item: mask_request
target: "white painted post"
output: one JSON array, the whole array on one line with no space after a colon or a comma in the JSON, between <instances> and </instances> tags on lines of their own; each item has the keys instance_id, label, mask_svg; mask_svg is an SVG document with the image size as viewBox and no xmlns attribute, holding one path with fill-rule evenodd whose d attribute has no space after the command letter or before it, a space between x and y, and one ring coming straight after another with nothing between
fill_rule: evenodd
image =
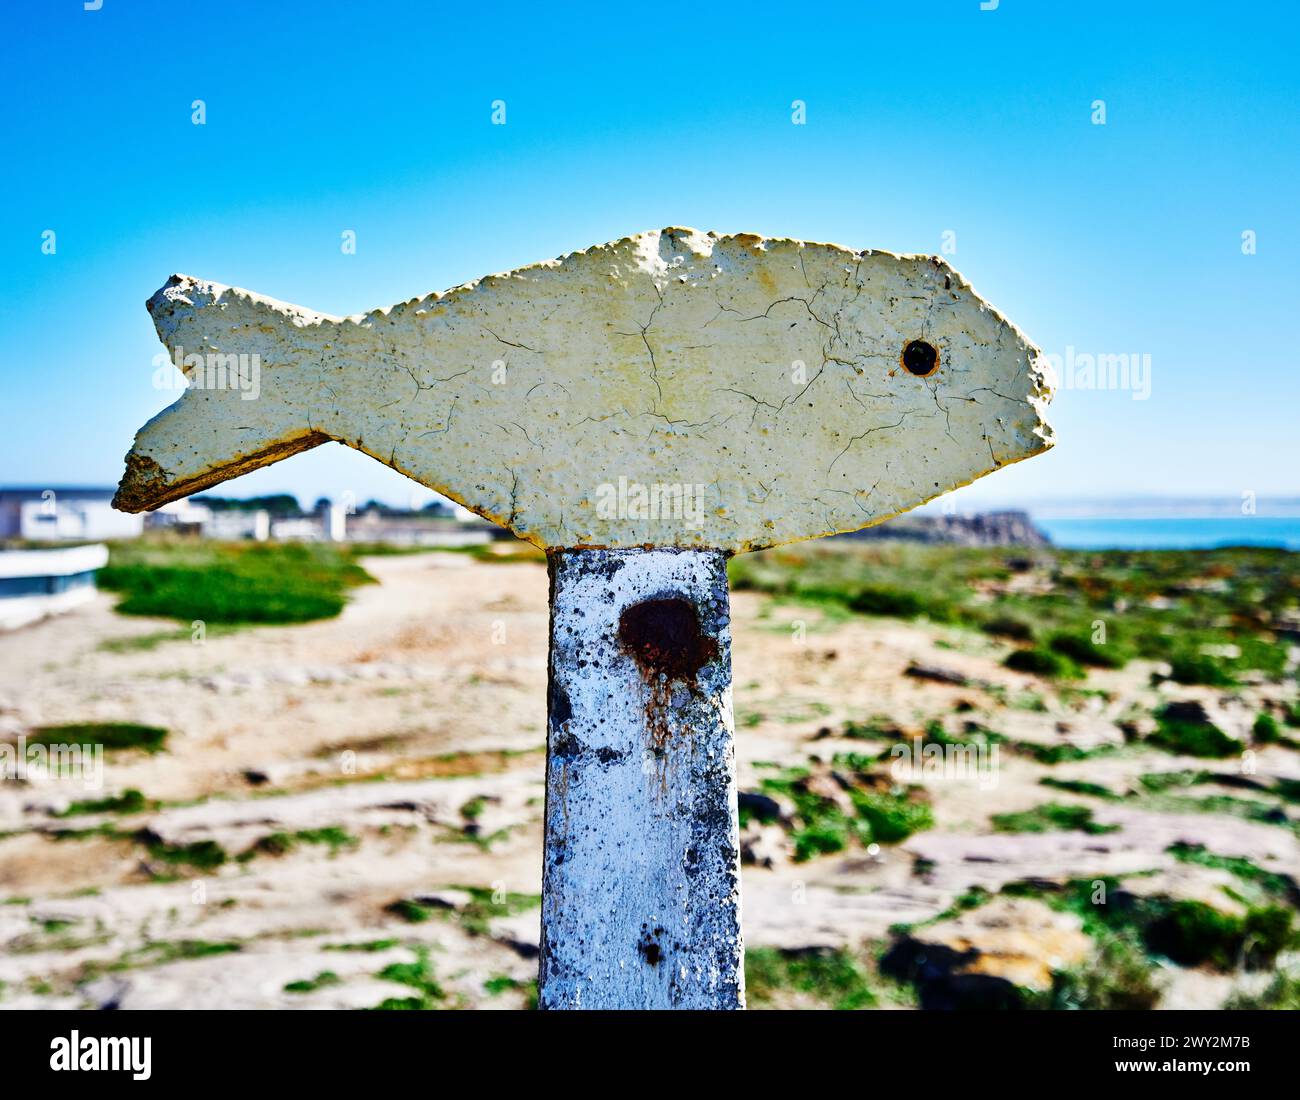
<instances>
[{"instance_id":1,"label":"white painted post","mask_svg":"<svg viewBox=\"0 0 1300 1100\"><path fill-rule=\"evenodd\" d=\"M539 1003L542 1008L649 1008L738 1009L744 1004L726 556L721 551L664 549L566 550L550 555L552 602L548 747Z\"/></svg>"}]
</instances>

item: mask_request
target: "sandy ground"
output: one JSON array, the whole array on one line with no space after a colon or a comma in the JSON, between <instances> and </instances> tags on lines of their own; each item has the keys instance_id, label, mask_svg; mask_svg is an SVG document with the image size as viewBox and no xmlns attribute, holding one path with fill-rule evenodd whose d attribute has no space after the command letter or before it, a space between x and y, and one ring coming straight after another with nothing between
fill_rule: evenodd
<instances>
[{"instance_id":1,"label":"sandy ground","mask_svg":"<svg viewBox=\"0 0 1300 1100\"><path fill-rule=\"evenodd\" d=\"M123 640L177 628L112 612L110 597L52 621L0 636L0 735L9 739L42 724L116 720L162 725L170 731L168 751L108 758L105 791L88 793L69 780L0 784L0 1007L369 1007L412 989L378 974L425 949L447 1003L464 1007L519 1008L535 975L538 909L524 900L506 917L475 919L474 896L465 889L534 896L540 891L547 577L543 567L484 563L450 552L368 559L367 567L381 583L359 589L339 619L290 628L252 629L132 649ZM1164 850L1178 839L1300 878L1300 848L1293 830L1216 815L1155 813L1045 790L1040 777L1084 778L1122 790L1144 771L1166 771L1205 764L1153 751L1045 768L1021 756L1001 755L992 783L931 778L936 827L879 850L745 867L742 926L748 944L796 949L884 939L895 923L927 920L974 884L995 890L1012 879L1085 877L1138 871L1164 872L1173 891L1196 896L1216 887L1215 872L1176 864ZM754 789L762 762L801 763L870 744L837 737L845 721L885 715L909 730L937 717L953 729L974 720L1020 740L1086 745L1121 741L1116 719L1135 706L1149 711L1161 698L1140 666L1090 676L1088 687L1105 688L1111 699L1077 693L1063 700L1037 680L1002 668L996 643L886 619L829 620L751 593L733 596L735 707L741 789ZM56 833L106 823L171 845L213 841L233 857L273 835L339 828L346 844L299 842L286 852L228 861L209 874L167 863L140 843L92 833L59 838ZM1047 802L1086 802L1116 833L991 834L989 816ZM1236 979L1189 970L1168 975L1165 1004L1206 1007L1220 1002ZM125 819L106 815L55 816L72 801L135 788L164 806ZM1045 709L1003 706L994 687L958 687L902 675L914 660L1000 686L1006 699L1042 698ZM1259 774L1299 777L1295 752L1273 748L1257 754ZM412 924L387 908L413 899L432 917ZM335 977L306 992L284 988L327 972Z\"/></svg>"}]
</instances>

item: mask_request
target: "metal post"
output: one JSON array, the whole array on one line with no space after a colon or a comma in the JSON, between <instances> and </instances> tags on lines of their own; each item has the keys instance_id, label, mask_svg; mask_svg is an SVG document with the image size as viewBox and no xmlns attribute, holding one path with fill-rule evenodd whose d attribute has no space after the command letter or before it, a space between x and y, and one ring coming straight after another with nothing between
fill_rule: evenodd
<instances>
[{"instance_id":1,"label":"metal post","mask_svg":"<svg viewBox=\"0 0 1300 1100\"><path fill-rule=\"evenodd\" d=\"M551 613L548 743L539 1002L542 1008L643 1008L740 1009L744 1002L726 554L718 550L650 549L567 549L550 555Z\"/></svg>"}]
</instances>

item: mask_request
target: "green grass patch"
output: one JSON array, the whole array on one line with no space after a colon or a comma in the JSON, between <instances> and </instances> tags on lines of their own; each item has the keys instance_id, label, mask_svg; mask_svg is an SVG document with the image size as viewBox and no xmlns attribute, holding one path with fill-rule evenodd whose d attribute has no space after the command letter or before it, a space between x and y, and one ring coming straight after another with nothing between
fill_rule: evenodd
<instances>
[{"instance_id":1,"label":"green grass patch","mask_svg":"<svg viewBox=\"0 0 1300 1100\"><path fill-rule=\"evenodd\" d=\"M1261 744L1277 743L1282 740L1283 735L1278 722L1271 714L1262 713L1257 716L1252 726L1252 737L1255 742Z\"/></svg>"},{"instance_id":2,"label":"green grass patch","mask_svg":"<svg viewBox=\"0 0 1300 1100\"><path fill-rule=\"evenodd\" d=\"M1221 971L1233 970L1240 962L1251 968L1269 965L1294 939L1292 910L1279 906L1267 906L1249 909L1244 916L1226 913L1195 900L1180 900L1172 903L1166 913L1146 928L1145 937L1150 949L1183 966L1209 965Z\"/></svg>"},{"instance_id":3,"label":"green grass patch","mask_svg":"<svg viewBox=\"0 0 1300 1100\"><path fill-rule=\"evenodd\" d=\"M789 952L767 947L748 948L745 957L746 996L752 1006L760 1007L773 1001L785 992L793 992L812 999L824 1008L842 1010L877 1008L883 998L893 1001L908 999L901 990L886 983L872 964L857 953L844 949Z\"/></svg>"},{"instance_id":4,"label":"green grass patch","mask_svg":"<svg viewBox=\"0 0 1300 1100\"><path fill-rule=\"evenodd\" d=\"M1256 994L1239 993L1230 998L1223 1006L1230 1010L1269 1010L1300 1011L1300 976L1280 972L1264 990Z\"/></svg>"},{"instance_id":5,"label":"green grass patch","mask_svg":"<svg viewBox=\"0 0 1300 1100\"><path fill-rule=\"evenodd\" d=\"M1178 654L1170 660L1170 678L1179 683L1187 685L1205 685L1219 687L1231 687L1236 685L1237 679L1225 665L1224 660L1196 652Z\"/></svg>"},{"instance_id":6,"label":"green grass patch","mask_svg":"<svg viewBox=\"0 0 1300 1100\"><path fill-rule=\"evenodd\" d=\"M194 871L211 872L223 865L228 859L227 852L214 840L198 841L186 844L172 844L164 841L147 829L126 832L109 821L89 828L60 828L47 834L57 842L98 838L142 846L155 863L177 867L187 867ZM176 876L150 869L154 881L172 881Z\"/></svg>"},{"instance_id":7,"label":"green grass patch","mask_svg":"<svg viewBox=\"0 0 1300 1100\"><path fill-rule=\"evenodd\" d=\"M1300 605L1300 555L1275 548L1234 547L1193 551L1093 551L1040 548L1029 557L1023 548L972 548L838 539L738 556L728 564L733 589L763 592L776 599L910 619L921 617L1021 643L1040 642L1029 652L1050 654L1069 663L1062 666L1043 661L1023 670L1049 676L1137 659L1170 663L1175 680L1229 687L1251 669L1276 679L1285 673L1286 651L1273 634L1275 611ZM1108 638L1104 647L1090 643L1096 621L1106 622ZM1205 649L1235 646L1240 656L1208 657ZM1028 573L1033 585L1012 583Z\"/></svg>"},{"instance_id":8,"label":"green grass patch","mask_svg":"<svg viewBox=\"0 0 1300 1100\"><path fill-rule=\"evenodd\" d=\"M243 944L232 941L207 941L195 939L187 939L176 941L156 941L129 952L109 969L118 970L141 966L162 965L177 961L211 957L241 951Z\"/></svg>"},{"instance_id":9,"label":"green grass patch","mask_svg":"<svg viewBox=\"0 0 1300 1100\"><path fill-rule=\"evenodd\" d=\"M1300 824L1288 818L1284 810L1279 805L1226 795L1212 795L1200 798L1166 795L1152 800L1151 807L1162 812L1187 812L1219 814L1257 823L1283 827L1300 836Z\"/></svg>"},{"instance_id":10,"label":"green grass patch","mask_svg":"<svg viewBox=\"0 0 1300 1100\"><path fill-rule=\"evenodd\" d=\"M1093 835L1111 833L1119 830L1119 826L1102 824L1094 821L1092 808L1054 803L1047 803L1026 811L993 815L991 819L995 831L1006 833L1038 833L1058 831L1078 831Z\"/></svg>"},{"instance_id":11,"label":"green grass patch","mask_svg":"<svg viewBox=\"0 0 1300 1100\"><path fill-rule=\"evenodd\" d=\"M1021 642L1031 642L1036 638L1033 628L1027 621L1008 615L999 615L991 618L981 624L980 629L985 633L991 636Z\"/></svg>"},{"instance_id":12,"label":"green grass patch","mask_svg":"<svg viewBox=\"0 0 1300 1100\"><path fill-rule=\"evenodd\" d=\"M484 852L490 852L493 845L509 838L511 827L502 828L489 833L483 832L473 820L464 827L459 829L450 827L445 828L440 836L435 838L437 842L460 843L472 844Z\"/></svg>"},{"instance_id":13,"label":"green grass patch","mask_svg":"<svg viewBox=\"0 0 1300 1100\"><path fill-rule=\"evenodd\" d=\"M793 803L795 812L790 832L796 862L845 850L852 844L894 843L933 825L932 809L917 790L900 787L883 787L875 783L867 770L875 764L874 759L856 754L838 754L833 763L853 774L853 780L841 799L816 790L808 768L789 768L760 780L760 789L766 794L784 797Z\"/></svg>"},{"instance_id":14,"label":"green grass patch","mask_svg":"<svg viewBox=\"0 0 1300 1100\"><path fill-rule=\"evenodd\" d=\"M1069 744L1044 744L1028 741L1009 742L1009 748L1018 754L1027 756L1044 765L1053 766L1061 763L1076 762L1114 753L1117 749L1115 745L1103 744L1089 748L1085 748Z\"/></svg>"},{"instance_id":15,"label":"green grass patch","mask_svg":"<svg viewBox=\"0 0 1300 1100\"><path fill-rule=\"evenodd\" d=\"M43 931L48 934L53 934L64 930L72 926L75 922L67 920L57 919L46 919L39 922Z\"/></svg>"},{"instance_id":16,"label":"green grass patch","mask_svg":"<svg viewBox=\"0 0 1300 1100\"><path fill-rule=\"evenodd\" d=\"M183 844L169 844L155 838L142 837L151 858L172 865L187 866L200 871L212 871L221 866L227 861L228 855L218 842L211 840L206 840Z\"/></svg>"},{"instance_id":17,"label":"green grass patch","mask_svg":"<svg viewBox=\"0 0 1300 1100\"><path fill-rule=\"evenodd\" d=\"M1049 639L1049 647L1052 652L1067 659L1077 665L1108 669L1120 669L1126 664L1127 657L1113 646L1095 644L1090 637L1071 633L1057 632Z\"/></svg>"},{"instance_id":18,"label":"green grass patch","mask_svg":"<svg viewBox=\"0 0 1300 1100\"><path fill-rule=\"evenodd\" d=\"M1139 777L1139 782L1144 789L1153 793L1161 793L1174 789L1179 789L1214 781L1214 773L1202 770L1182 770L1170 772L1148 773Z\"/></svg>"},{"instance_id":19,"label":"green grass patch","mask_svg":"<svg viewBox=\"0 0 1300 1100\"><path fill-rule=\"evenodd\" d=\"M333 855L340 850L354 848L360 844L360 839L347 832L344 828L337 826L328 826L322 828L297 831L293 834L296 840L306 844L327 846Z\"/></svg>"},{"instance_id":20,"label":"green grass patch","mask_svg":"<svg viewBox=\"0 0 1300 1100\"><path fill-rule=\"evenodd\" d=\"M523 994L526 1008L533 1009L537 1008L538 992L538 983L534 978L523 982L506 975L494 975L485 980L483 984L484 991L491 997L496 997L508 991L515 991Z\"/></svg>"},{"instance_id":21,"label":"green grass patch","mask_svg":"<svg viewBox=\"0 0 1300 1100\"><path fill-rule=\"evenodd\" d=\"M79 746L83 748L102 746L105 752L137 750L152 754L163 750L169 732L164 728L134 723L112 722L99 722L41 726L27 734L27 744Z\"/></svg>"},{"instance_id":22,"label":"green grass patch","mask_svg":"<svg viewBox=\"0 0 1300 1100\"><path fill-rule=\"evenodd\" d=\"M1074 880L1059 888L1032 883L1008 884L1003 893L1036 897L1055 907L1079 915L1086 933L1099 941L1114 935L1141 946L1151 958L1164 958L1183 966L1207 965L1225 971L1236 967L1259 968L1272 965L1279 953L1294 944L1293 911L1274 903L1248 907L1243 915L1224 912L1198 901L1174 900L1164 896L1140 896L1125 892L1117 879Z\"/></svg>"},{"instance_id":23,"label":"green grass patch","mask_svg":"<svg viewBox=\"0 0 1300 1100\"><path fill-rule=\"evenodd\" d=\"M1056 1010L1149 1010L1155 1007L1160 997L1152 963L1140 944L1128 936L1106 932L1097 937L1094 956L1084 965L1054 974L1051 991L1044 998L1028 997L1026 1007Z\"/></svg>"},{"instance_id":24,"label":"green grass patch","mask_svg":"<svg viewBox=\"0 0 1300 1100\"><path fill-rule=\"evenodd\" d=\"M75 801L54 816L62 818L80 815L107 813L127 815L145 812L158 806L157 802L146 798L139 790L132 788L117 795L95 800Z\"/></svg>"},{"instance_id":25,"label":"green grass patch","mask_svg":"<svg viewBox=\"0 0 1300 1100\"><path fill-rule=\"evenodd\" d=\"M1179 842L1165 850L1181 862L1218 869L1226 870L1244 882L1257 887L1267 896L1286 901L1293 905L1300 905L1300 893L1294 880L1287 875L1262 869L1246 858L1216 855L1200 845L1191 845Z\"/></svg>"},{"instance_id":26,"label":"green grass patch","mask_svg":"<svg viewBox=\"0 0 1300 1100\"><path fill-rule=\"evenodd\" d=\"M1240 753L1243 746L1210 722L1175 717L1163 713L1157 716L1157 729L1147 737L1147 741L1170 752L1203 757L1222 758Z\"/></svg>"},{"instance_id":27,"label":"green grass patch","mask_svg":"<svg viewBox=\"0 0 1300 1100\"><path fill-rule=\"evenodd\" d=\"M399 899L385 907L385 911L409 923L422 923L428 921L433 915L433 910L410 899Z\"/></svg>"},{"instance_id":28,"label":"green grass patch","mask_svg":"<svg viewBox=\"0 0 1300 1100\"><path fill-rule=\"evenodd\" d=\"M491 920L511 916L540 906L541 895L507 892L499 893L491 889L477 886L456 885L449 888L467 894L469 899L458 908L435 907L410 899L400 899L387 906L385 911L409 923L424 923L436 915L456 919L465 931L473 935L485 935L489 933Z\"/></svg>"},{"instance_id":29,"label":"green grass patch","mask_svg":"<svg viewBox=\"0 0 1300 1100\"><path fill-rule=\"evenodd\" d=\"M470 894L470 901L455 912L455 916L466 931L474 935L488 935L491 920L516 915L541 905L541 895L510 892L498 892L482 887L459 885L452 888Z\"/></svg>"},{"instance_id":30,"label":"green grass patch","mask_svg":"<svg viewBox=\"0 0 1300 1100\"><path fill-rule=\"evenodd\" d=\"M303 844L329 846L331 857L343 850L355 848L361 841L339 826L329 826L321 828L288 832L280 831L264 836L238 857L239 862L246 862L260 855L279 857L288 854Z\"/></svg>"},{"instance_id":31,"label":"green grass patch","mask_svg":"<svg viewBox=\"0 0 1300 1100\"><path fill-rule=\"evenodd\" d=\"M1041 785L1069 793L1110 800L1115 800L1120 797L1106 787L1102 785L1080 780L1063 780L1052 777L1045 777L1038 780Z\"/></svg>"},{"instance_id":32,"label":"green grass patch","mask_svg":"<svg viewBox=\"0 0 1300 1100\"><path fill-rule=\"evenodd\" d=\"M1073 660L1051 649L1031 647L1013 650L1004 660L1003 665L1012 670L1050 678L1077 678L1082 674Z\"/></svg>"},{"instance_id":33,"label":"green grass patch","mask_svg":"<svg viewBox=\"0 0 1300 1100\"><path fill-rule=\"evenodd\" d=\"M865 614L910 619L929 613L931 609L919 594L912 590L874 585L864 585L846 600L849 608L854 611Z\"/></svg>"},{"instance_id":34,"label":"green grass patch","mask_svg":"<svg viewBox=\"0 0 1300 1100\"><path fill-rule=\"evenodd\" d=\"M862 721L849 720L844 723L840 736L849 739L872 740L893 740L903 737L904 731L890 718L883 715L874 715Z\"/></svg>"},{"instance_id":35,"label":"green grass patch","mask_svg":"<svg viewBox=\"0 0 1300 1100\"><path fill-rule=\"evenodd\" d=\"M955 898L952 904L934 916L918 922L900 922L890 926L889 932L894 935L905 935L917 929L921 929L956 917L963 913L982 906L994 896L982 886L974 886ZM916 873L920 874L923 868L916 866Z\"/></svg>"},{"instance_id":36,"label":"green grass patch","mask_svg":"<svg viewBox=\"0 0 1300 1100\"><path fill-rule=\"evenodd\" d=\"M899 843L913 834L933 826L933 811L928 803L917 801L906 791L852 790L850 795L860 821L864 823L871 842L884 843Z\"/></svg>"},{"instance_id":37,"label":"green grass patch","mask_svg":"<svg viewBox=\"0 0 1300 1100\"><path fill-rule=\"evenodd\" d=\"M340 545L307 543L183 543L146 539L112 544L109 564L97 574L99 587L123 594L116 609L123 614L156 616L215 624L291 624L333 617L341 612L351 588L374 580L357 562L355 551Z\"/></svg>"},{"instance_id":38,"label":"green grass patch","mask_svg":"<svg viewBox=\"0 0 1300 1100\"><path fill-rule=\"evenodd\" d=\"M428 1009L437 1006L426 1003L423 997L409 996L411 997L387 998L378 1005L374 1006L374 1010L390 1011L397 1010L412 1010L416 1011Z\"/></svg>"},{"instance_id":39,"label":"green grass patch","mask_svg":"<svg viewBox=\"0 0 1300 1100\"><path fill-rule=\"evenodd\" d=\"M98 651L116 654L126 654L142 652L151 652L164 643L182 641L192 641L193 635L190 628L179 628L171 630L157 631L144 634L105 639L100 641L96 647Z\"/></svg>"},{"instance_id":40,"label":"green grass patch","mask_svg":"<svg viewBox=\"0 0 1300 1100\"><path fill-rule=\"evenodd\" d=\"M383 939L379 940L343 944L325 945L324 950L353 952L376 953L388 950L401 945L401 941L396 939Z\"/></svg>"},{"instance_id":41,"label":"green grass patch","mask_svg":"<svg viewBox=\"0 0 1300 1100\"><path fill-rule=\"evenodd\" d=\"M926 726L922 741L922 749L930 744L960 748L980 747L989 748L995 745L1012 745L1005 736L997 732L968 721L961 732L955 734L947 732L939 720L931 720ZM882 754L882 759L893 754Z\"/></svg>"},{"instance_id":42,"label":"green grass patch","mask_svg":"<svg viewBox=\"0 0 1300 1100\"><path fill-rule=\"evenodd\" d=\"M313 978L295 981L285 984L284 992L301 994L313 992L322 988L341 984L341 980L337 974L331 971L322 971Z\"/></svg>"},{"instance_id":43,"label":"green grass patch","mask_svg":"<svg viewBox=\"0 0 1300 1100\"><path fill-rule=\"evenodd\" d=\"M417 957L415 962L390 964L376 975L380 979L408 986L415 991L411 996L387 999L377 1007L381 1009L424 1010L439 1008L445 1000L446 996L434 973L427 947L415 948Z\"/></svg>"}]
</instances>

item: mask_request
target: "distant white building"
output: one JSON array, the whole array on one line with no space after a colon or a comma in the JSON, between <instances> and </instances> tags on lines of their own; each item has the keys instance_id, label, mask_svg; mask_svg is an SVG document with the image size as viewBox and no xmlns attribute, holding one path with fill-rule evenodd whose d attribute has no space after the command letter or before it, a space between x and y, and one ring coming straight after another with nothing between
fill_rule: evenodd
<instances>
[{"instance_id":1,"label":"distant white building","mask_svg":"<svg viewBox=\"0 0 1300 1100\"><path fill-rule=\"evenodd\" d=\"M326 535L318 516L305 516L303 517L288 517L272 519L270 523L270 537L276 540L293 541L322 541Z\"/></svg>"},{"instance_id":2,"label":"distant white building","mask_svg":"<svg viewBox=\"0 0 1300 1100\"><path fill-rule=\"evenodd\" d=\"M212 510L204 505L195 503L191 498L185 497L165 504L154 510L143 514L145 530L160 529L201 533L204 524L208 522L212 515Z\"/></svg>"},{"instance_id":3,"label":"distant white building","mask_svg":"<svg viewBox=\"0 0 1300 1100\"><path fill-rule=\"evenodd\" d=\"M212 511L210 517L202 524L202 533L205 538L228 540L250 539L257 541L265 541L272 536L272 518L266 510L257 510L230 510Z\"/></svg>"},{"instance_id":4,"label":"distant white building","mask_svg":"<svg viewBox=\"0 0 1300 1100\"><path fill-rule=\"evenodd\" d=\"M114 488L51 487L47 488L0 488L0 539L18 539L30 541L88 541L137 537L143 529L143 517L115 511L111 506Z\"/></svg>"},{"instance_id":5,"label":"distant white building","mask_svg":"<svg viewBox=\"0 0 1300 1100\"><path fill-rule=\"evenodd\" d=\"M263 542L270 537L271 521L269 513L265 510L215 509L199 501L183 498L164 505L146 515L145 525L148 530L166 530L174 533L199 535L204 538L231 541L252 539Z\"/></svg>"},{"instance_id":6,"label":"distant white building","mask_svg":"<svg viewBox=\"0 0 1300 1100\"><path fill-rule=\"evenodd\" d=\"M0 550L0 629L13 629L71 609L92 599L95 593L95 572L109 561L107 546L95 544L55 549L27 550Z\"/></svg>"}]
</instances>

